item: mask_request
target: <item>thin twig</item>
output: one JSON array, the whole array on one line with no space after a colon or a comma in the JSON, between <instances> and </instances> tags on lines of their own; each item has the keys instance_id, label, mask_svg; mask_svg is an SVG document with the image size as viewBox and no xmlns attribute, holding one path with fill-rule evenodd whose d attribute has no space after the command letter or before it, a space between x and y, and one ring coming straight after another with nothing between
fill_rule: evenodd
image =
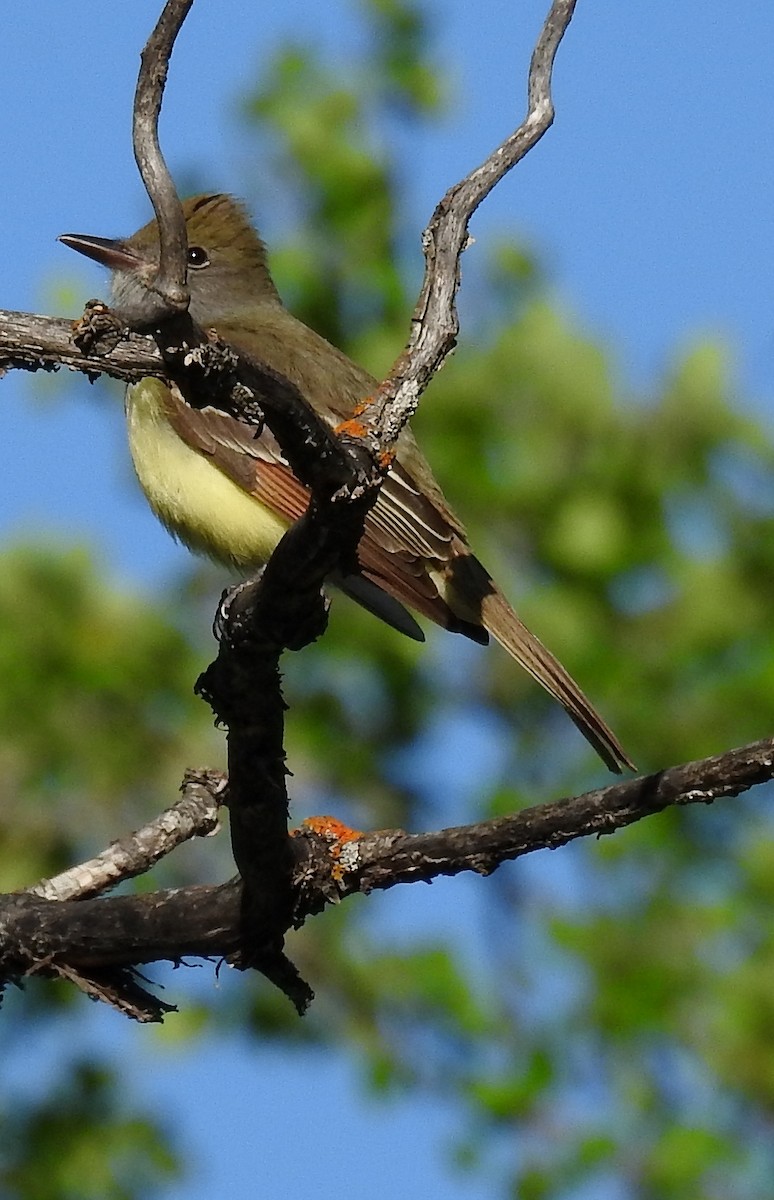
<instances>
[{"instance_id":1,"label":"thin twig","mask_svg":"<svg viewBox=\"0 0 774 1200\"><path fill-rule=\"evenodd\" d=\"M125 881L145 873L178 846L195 837L211 836L218 829L218 809L227 785L226 776L214 771L200 772L188 771L182 786L183 796L173 805L137 831L115 842L94 858L26 889L28 893L50 900L82 900L99 895Z\"/></svg>"},{"instance_id":2,"label":"thin twig","mask_svg":"<svg viewBox=\"0 0 774 1200\"><path fill-rule=\"evenodd\" d=\"M369 414L368 425L376 435L380 451L389 450L416 410L422 393L454 347L459 330L456 297L460 282L460 258L469 241L468 226L472 215L496 184L523 158L553 124L554 114L551 90L554 58L574 12L576 0L553 0L531 59L528 82L528 112L521 124L477 168L445 193L423 235L425 274L420 294L412 319L412 331L406 348L379 391L377 402Z\"/></svg>"},{"instance_id":3,"label":"thin twig","mask_svg":"<svg viewBox=\"0 0 774 1200\"><path fill-rule=\"evenodd\" d=\"M181 203L160 147L158 132L158 123L170 58L175 40L194 0L167 0L161 15L141 55L141 65L135 97L133 115L133 145L135 158L158 221L160 245L160 257L157 275L150 297L156 301L156 307L147 311L147 325L155 324L167 317L187 310L190 298L186 280L187 234Z\"/></svg>"}]
</instances>

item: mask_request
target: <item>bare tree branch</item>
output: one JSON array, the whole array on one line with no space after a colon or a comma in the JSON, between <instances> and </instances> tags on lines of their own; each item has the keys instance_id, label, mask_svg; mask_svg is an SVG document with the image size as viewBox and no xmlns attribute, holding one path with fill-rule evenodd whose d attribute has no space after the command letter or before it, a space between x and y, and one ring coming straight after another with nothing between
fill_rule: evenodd
<instances>
[{"instance_id":1,"label":"bare tree branch","mask_svg":"<svg viewBox=\"0 0 774 1200\"><path fill-rule=\"evenodd\" d=\"M158 135L158 123L171 53L177 36L194 0L167 0L158 22L141 55L141 66L133 107L133 146L135 158L158 221L160 246L159 267L153 290L148 292L148 311L143 314L149 327L174 314L186 312L191 298L187 283L187 235L181 203L161 150Z\"/></svg>"},{"instance_id":2,"label":"bare tree branch","mask_svg":"<svg viewBox=\"0 0 774 1200\"><path fill-rule=\"evenodd\" d=\"M293 887L294 925L347 896L469 871L487 875L505 862L543 848L555 848L578 838L606 835L673 805L706 804L738 794L774 778L774 739L766 739L738 749L557 802L536 806L511 816L430 833L410 835L398 829L341 837L333 821L330 837L319 831L319 822L297 829L292 840L298 852ZM66 975L87 991L142 1020L159 1020L163 1014L138 988L137 975L128 972L139 964L163 960L177 962L190 957L222 957L241 965L245 936L242 883L236 880L219 886L184 888L135 896L56 902L28 892L0 898L0 980L18 982L29 973ZM285 959L289 976L273 978L271 971L263 971L303 1010L311 994ZM264 929L252 929L247 936L274 935L271 923ZM223 781L213 777L211 785L220 789Z\"/></svg>"},{"instance_id":3,"label":"bare tree branch","mask_svg":"<svg viewBox=\"0 0 774 1200\"><path fill-rule=\"evenodd\" d=\"M97 896L125 881L143 874L182 843L195 837L210 836L218 830L218 806L223 803L227 780L221 773L188 771L183 782L181 799L141 829L114 843L94 858L56 876L25 889L27 893L49 900L81 900Z\"/></svg>"},{"instance_id":4,"label":"bare tree branch","mask_svg":"<svg viewBox=\"0 0 774 1200\"><path fill-rule=\"evenodd\" d=\"M366 835L345 856L341 894L382 888L469 871L487 875L503 863L544 848L554 849L582 837L607 835L674 805L711 804L716 800L733 797L774 778L774 739L766 739L714 756L608 786L568 799L528 808L510 816L426 834L396 836L394 831Z\"/></svg>"},{"instance_id":5,"label":"bare tree branch","mask_svg":"<svg viewBox=\"0 0 774 1200\"><path fill-rule=\"evenodd\" d=\"M576 0L553 0L531 59L528 81L528 112L518 128L493 151L481 165L447 191L437 206L422 240L426 263L422 289L412 317L412 332L406 348L379 389L375 404L363 419L377 439L379 452L390 451L401 430L414 414L423 391L454 348L459 330L456 297L460 282L460 258L469 241L468 226L474 212L499 181L527 154L553 124L554 112L551 91L554 58L576 7Z\"/></svg>"},{"instance_id":6,"label":"bare tree branch","mask_svg":"<svg viewBox=\"0 0 774 1200\"><path fill-rule=\"evenodd\" d=\"M11 369L52 371L62 367L87 375L92 381L102 374L127 382L137 382L146 377L169 378L169 368L152 337L125 332L121 340L107 352L85 352L73 343L73 321L65 319L12 311L0 310L0 375Z\"/></svg>"}]
</instances>

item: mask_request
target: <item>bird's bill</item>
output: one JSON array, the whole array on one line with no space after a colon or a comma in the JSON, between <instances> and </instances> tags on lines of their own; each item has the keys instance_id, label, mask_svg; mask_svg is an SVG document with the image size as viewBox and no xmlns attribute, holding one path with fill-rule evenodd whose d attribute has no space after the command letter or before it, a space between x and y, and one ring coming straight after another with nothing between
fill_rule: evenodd
<instances>
[{"instance_id":1,"label":"bird's bill","mask_svg":"<svg viewBox=\"0 0 774 1200\"><path fill-rule=\"evenodd\" d=\"M94 260L112 271L130 271L137 270L142 260L126 243L120 240L80 234L63 234L56 239L68 247Z\"/></svg>"}]
</instances>

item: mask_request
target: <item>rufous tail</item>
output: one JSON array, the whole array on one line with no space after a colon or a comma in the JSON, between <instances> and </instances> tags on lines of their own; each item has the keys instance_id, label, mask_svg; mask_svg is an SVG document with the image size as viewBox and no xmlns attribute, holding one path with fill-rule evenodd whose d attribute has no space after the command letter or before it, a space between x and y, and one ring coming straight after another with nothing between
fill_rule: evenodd
<instances>
[{"instance_id":1,"label":"rufous tail","mask_svg":"<svg viewBox=\"0 0 774 1200\"><path fill-rule=\"evenodd\" d=\"M496 589L487 594L481 601L481 623L514 659L556 699L609 768L620 774L623 768L636 769L614 734L568 673L556 659L518 618L503 595Z\"/></svg>"}]
</instances>

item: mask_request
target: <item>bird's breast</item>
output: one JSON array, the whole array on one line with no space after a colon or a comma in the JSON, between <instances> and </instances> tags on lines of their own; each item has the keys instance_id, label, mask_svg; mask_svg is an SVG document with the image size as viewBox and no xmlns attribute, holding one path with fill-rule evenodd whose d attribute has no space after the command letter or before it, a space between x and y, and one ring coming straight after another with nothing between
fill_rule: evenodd
<instances>
[{"instance_id":1,"label":"bird's breast","mask_svg":"<svg viewBox=\"0 0 774 1200\"><path fill-rule=\"evenodd\" d=\"M186 444L172 427L166 416L165 397L168 391L161 381L149 378L126 389L126 414L130 451L138 480L154 513L170 532L192 550L239 568L254 568L266 562L287 527L287 522L229 478L204 454Z\"/></svg>"}]
</instances>

